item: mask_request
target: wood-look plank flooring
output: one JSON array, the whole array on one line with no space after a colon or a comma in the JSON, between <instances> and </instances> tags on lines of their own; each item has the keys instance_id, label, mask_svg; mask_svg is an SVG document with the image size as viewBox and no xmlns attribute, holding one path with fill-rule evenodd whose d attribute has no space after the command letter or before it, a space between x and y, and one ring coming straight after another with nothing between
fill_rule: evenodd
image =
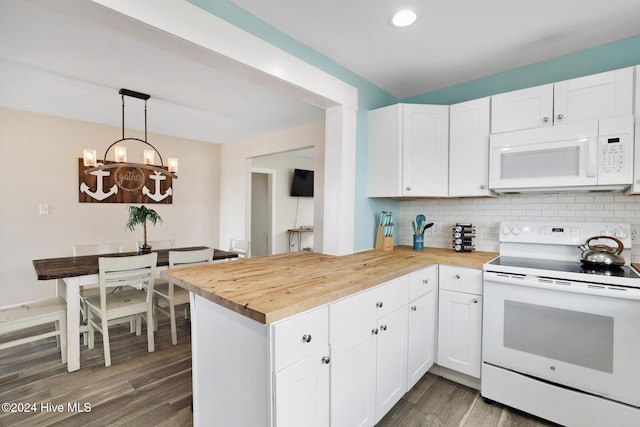
<instances>
[{"instance_id":1,"label":"wood-look plank flooring","mask_svg":"<svg viewBox=\"0 0 640 427\"><path fill-rule=\"evenodd\" d=\"M112 367L104 368L101 335L96 334L96 345L93 351L81 346L81 370L69 374L62 362L54 338L24 345L0 353L0 403L30 404L32 411L20 413L0 412L0 427L17 426L135 426L192 427L191 400L191 347L188 321L181 317L178 321L178 344L172 347L168 322L161 322L155 336L156 351L148 354L145 331L140 337L129 333L128 325L111 327ZM428 373L379 423L378 427L417 427L440 426L491 427L541 427L554 425L500 405L485 403L477 391ZM68 407L77 403L84 413ZM61 411L54 411L57 405L63 405Z\"/></svg>"}]
</instances>

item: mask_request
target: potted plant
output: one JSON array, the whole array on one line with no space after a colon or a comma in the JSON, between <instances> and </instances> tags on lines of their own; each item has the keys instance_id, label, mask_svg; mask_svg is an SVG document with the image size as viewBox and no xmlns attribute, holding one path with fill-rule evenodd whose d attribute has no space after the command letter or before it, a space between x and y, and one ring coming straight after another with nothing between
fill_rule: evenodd
<instances>
[{"instance_id":1,"label":"potted plant","mask_svg":"<svg viewBox=\"0 0 640 427\"><path fill-rule=\"evenodd\" d=\"M162 219L155 210L146 208L143 204L139 207L133 206L129 206L129 218L126 225L127 229L133 231L137 225L142 224L144 231L144 241L143 245L140 249L140 253L147 253L151 252L151 246L148 245L147 240L147 220L155 225L157 221L162 222Z\"/></svg>"}]
</instances>

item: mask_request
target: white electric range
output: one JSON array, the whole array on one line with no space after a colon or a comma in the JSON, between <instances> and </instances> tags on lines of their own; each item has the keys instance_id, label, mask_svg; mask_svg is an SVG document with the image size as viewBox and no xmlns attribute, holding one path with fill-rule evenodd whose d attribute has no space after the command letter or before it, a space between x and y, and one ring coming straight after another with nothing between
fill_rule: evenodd
<instances>
[{"instance_id":1,"label":"white electric range","mask_svg":"<svg viewBox=\"0 0 640 427\"><path fill-rule=\"evenodd\" d=\"M503 222L500 228L500 256L483 266L483 337L481 390L482 396L561 424L571 426L640 425L640 297L640 274L630 265L632 234L630 224L598 223ZM625 266L605 268L586 267L580 262L582 251L579 246L592 236L614 236L624 244ZM608 238L590 242L601 243L617 248L617 244Z\"/></svg>"}]
</instances>

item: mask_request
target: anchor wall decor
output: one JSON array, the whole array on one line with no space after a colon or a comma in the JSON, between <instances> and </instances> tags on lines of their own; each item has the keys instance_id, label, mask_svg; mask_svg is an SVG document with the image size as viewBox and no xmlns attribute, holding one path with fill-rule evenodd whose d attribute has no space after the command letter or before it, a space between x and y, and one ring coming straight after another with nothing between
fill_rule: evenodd
<instances>
[{"instance_id":1,"label":"anchor wall decor","mask_svg":"<svg viewBox=\"0 0 640 427\"><path fill-rule=\"evenodd\" d=\"M96 157L95 150L87 149L83 150L83 158L79 159L79 201L93 203L157 203L172 204L173 179L177 178L178 158L168 158L168 167L164 166L162 157L157 149L147 141L147 101L150 95L125 89L120 89L119 93L122 99L122 138L111 144L104 153L103 160L99 161ZM125 137L125 96L132 97L144 100L144 139ZM141 142L151 149L144 150L143 159L143 164L127 162L126 147L115 145L126 141ZM113 147L115 161L107 161L107 155ZM160 165L155 164L156 153L159 159Z\"/></svg>"},{"instance_id":2,"label":"anchor wall decor","mask_svg":"<svg viewBox=\"0 0 640 427\"><path fill-rule=\"evenodd\" d=\"M163 175L157 172L127 164L113 169L107 169L86 173L83 159L78 159L79 172L79 203L116 203L151 204L155 203L162 204L172 204L173 187L173 178L169 175ZM107 164L115 163L108 160Z\"/></svg>"}]
</instances>

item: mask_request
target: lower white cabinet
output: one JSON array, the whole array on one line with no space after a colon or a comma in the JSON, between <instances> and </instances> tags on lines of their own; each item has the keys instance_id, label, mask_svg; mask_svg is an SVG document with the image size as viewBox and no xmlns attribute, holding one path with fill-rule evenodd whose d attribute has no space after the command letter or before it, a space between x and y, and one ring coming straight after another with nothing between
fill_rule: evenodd
<instances>
[{"instance_id":1,"label":"lower white cabinet","mask_svg":"<svg viewBox=\"0 0 640 427\"><path fill-rule=\"evenodd\" d=\"M274 374L274 390L277 396L274 406L275 424L280 427L319 426L328 426L330 410L329 402L330 388L329 347L325 346L321 350L294 364Z\"/></svg>"},{"instance_id":2,"label":"lower white cabinet","mask_svg":"<svg viewBox=\"0 0 640 427\"><path fill-rule=\"evenodd\" d=\"M436 330L435 326L436 312L436 292L432 291L427 294L422 296L409 304L408 311L408 342L407 383L407 390L411 389L424 375L431 367L434 363L435 355L435 334Z\"/></svg>"},{"instance_id":3,"label":"lower white cabinet","mask_svg":"<svg viewBox=\"0 0 640 427\"><path fill-rule=\"evenodd\" d=\"M437 364L479 379L481 364L482 292L482 270L445 266L441 265L439 281L438 342Z\"/></svg>"},{"instance_id":4,"label":"lower white cabinet","mask_svg":"<svg viewBox=\"0 0 640 427\"><path fill-rule=\"evenodd\" d=\"M400 400L407 390L407 311L405 305L392 313L379 320L376 327L376 394L375 419L376 423Z\"/></svg>"}]
</instances>

